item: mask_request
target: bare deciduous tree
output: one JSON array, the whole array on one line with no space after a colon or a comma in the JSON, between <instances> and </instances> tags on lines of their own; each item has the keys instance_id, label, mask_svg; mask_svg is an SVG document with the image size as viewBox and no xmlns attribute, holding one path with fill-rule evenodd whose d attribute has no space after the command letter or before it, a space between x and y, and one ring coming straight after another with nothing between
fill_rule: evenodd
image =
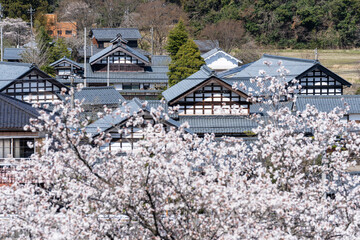
<instances>
[{"instance_id":1,"label":"bare deciduous tree","mask_svg":"<svg viewBox=\"0 0 360 240\"><path fill-rule=\"evenodd\" d=\"M11 18L7 18L0 22L0 23L3 27L3 30L4 36L11 44L16 46L20 46L24 44L29 40L30 32L30 28L26 22L20 18L15 18L17 19Z\"/></svg>"},{"instance_id":2,"label":"bare deciduous tree","mask_svg":"<svg viewBox=\"0 0 360 240\"><path fill-rule=\"evenodd\" d=\"M242 21L230 20L224 20L215 24L209 25L205 27L201 33L201 36L207 39L214 40L219 40L221 48L227 52L229 52L235 48L241 46L244 41L245 33L245 29L244 29Z\"/></svg>"},{"instance_id":3,"label":"bare deciduous tree","mask_svg":"<svg viewBox=\"0 0 360 240\"><path fill-rule=\"evenodd\" d=\"M180 18L186 20L186 15L179 6L175 4L167 3L162 0L153 1L141 4L136 10L136 14L133 14L136 25L143 31L145 31L144 38L151 46L151 28L153 28L154 54L165 54L164 46L166 43L166 38L170 29L172 28L175 23L177 23Z\"/></svg>"}]
</instances>

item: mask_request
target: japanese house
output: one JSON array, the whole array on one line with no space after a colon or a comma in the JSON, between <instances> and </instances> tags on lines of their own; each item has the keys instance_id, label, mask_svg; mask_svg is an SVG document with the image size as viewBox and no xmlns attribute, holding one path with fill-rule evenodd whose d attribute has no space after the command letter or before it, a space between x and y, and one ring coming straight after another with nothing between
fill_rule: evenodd
<instances>
[{"instance_id":1,"label":"japanese house","mask_svg":"<svg viewBox=\"0 0 360 240\"><path fill-rule=\"evenodd\" d=\"M207 66L212 69L218 72L229 70L239 66L242 65L243 62L220 49L221 48L215 48L211 50L210 51L203 54L201 56L205 61Z\"/></svg>"},{"instance_id":2,"label":"japanese house","mask_svg":"<svg viewBox=\"0 0 360 240\"><path fill-rule=\"evenodd\" d=\"M344 88L352 86L350 83L322 65L318 60L312 60L277 56L264 54L262 58L252 63L241 66L219 74L220 77L231 81L243 82L247 86L255 87L250 84L250 79L259 76L259 71L264 70L268 76L280 77L278 70L280 67L279 63L290 72L285 75L285 81L289 83L292 79L297 79L302 88L298 93L302 95L342 95Z\"/></svg>"},{"instance_id":3,"label":"japanese house","mask_svg":"<svg viewBox=\"0 0 360 240\"><path fill-rule=\"evenodd\" d=\"M86 127L86 132L90 134L93 137L95 137L102 133L109 133L112 139L111 142L101 147L104 149L107 149L111 151L116 151L120 150L125 151L136 149L139 140L144 139L144 129L148 123L154 123L154 117L150 114L151 112L152 105L148 105L136 98L128 102L117 111L113 112L113 114L105 116L105 117L98 120ZM166 119L164 115L161 119L166 129L173 127L179 127L180 123L170 118ZM144 122L142 124L134 126L132 125L128 126L127 123L132 118L134 113L144 118ZM190 129L186 131L191 132ZM158 105L159 101L156 101Z\"/></svg>"},{"instance_id":4,"label":"japanese house","mask_svg":"<svg viewBox=\"0 0 360 240\"><path fill-rule=\"evenodd\" d=\"M56 76L60 78L68 78L70 75L72 70L74 72L72 73L80 77L83 75L84 67L83 69L83 64L79 63L76 62L64 56L64 57L50 64L50 66L54 68Z\"/></svg>"},{"instance_id":5,"label":"japanese house","mask_svg":"<svg viewBox=\"0 0 360 240\"><path fill-rule=\"evenodd\" d=\"M90 87L107 86L114 86L116 90L118 90L124 98L129 99L136 97L143 99L157 99L163 89L167 88L168 82L168 77L167 77L169 58L166 56L152 56L151 60L140 52L135 48L129 46L127 41L122 35L118 34L118 36L111 41L110 45L99 52L91 56L86 66L86 73L83 74L86 76L86 86ZM75 83L85 83L84 79L79 78L75 79ZM58 80L65 84L69 84L69 79Z\"/></svg>"},{"instance_id":6,"label":"japanese house","mask_svg":"<svg viewBox=\"0 0 360 240\"><path fill-rule=\"evenodd\" d=\"M39 69L34 65L26 63L22 63L0 62L0 93L3 93L7 95L23 101L30 102L50 103L55 100L59 100L59 97L55 93L59 91L64 87L67 88L64 85L53 78Z\"/></svg>"},{"instance_id":7,"label":"japanese house","mask_svg":"<svg viewBox=\"0 0 360 240\"><path fill-rule=\"evenodd\" d=\"M22 55L25 51L27 49L23 48L4 48L4 52L3 59L4 61L13 62L18 62L22 61Z\"/></svg>"},{"instance_id":8,"label":"japanese house","mask_svg":"<svg viewBox=\"0 0 360 240\"><path fill-rule=\"evenodd\" d=\"M43 136L38 132L24 131L24 126L30 123L29 122L30 118L37 118L39 115L38 110L34 108L28 103L18 100L7 95L0 92L0 162L9 157L21 159L28 158L35 152L34 148L30 148L27 143L30 142L36 146L35 142L39 140Z\"/></svg>"}]
</instances>

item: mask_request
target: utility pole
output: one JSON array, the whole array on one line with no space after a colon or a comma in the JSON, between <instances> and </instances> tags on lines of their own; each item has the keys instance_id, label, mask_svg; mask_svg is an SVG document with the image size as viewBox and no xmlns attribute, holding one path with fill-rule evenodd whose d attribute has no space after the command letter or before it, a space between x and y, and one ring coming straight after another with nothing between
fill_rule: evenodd
<instances>
[{"instance_id":1,"label":"utility pole","mask_svg":"<svg viewBox=\"0 0 360 240\"><path fill-rule=\"evenodd\" d=\"M71 97L71 108L73 109L75 107L74 98L75 91L74 88L74 76L73 65L71 65L70 79L71 85L70 91Z\"/></svg>"},{"instance_id":2,"label":"utility pole","mask_svg":"<svg viewBox=\"0 0 360 240\"><path fill-rule=\"evenodd\" d=\"M84 87L87 87L86 73L87 69L87 49L86 36L87 38L86 33L86 26L84 29L84 76L83 74L84 78Z\"/></svg>"},{"instance_id":3,"label":"utility pole","mask_svg":"<svg viewBox=\"0 0 360 240\"><path fill-rule=\"evenodd\" d=\"M107 60L107 86L110 86L110 60L108 55Z\"/></svg>"},{"instance_id":4,"label":"utility pole","mask_svg":"<svg viewBox=\"0 0 360 240\"><path fill-rule=\"evenodd\" d=\"M151 55L155 54L154 53L154 30L152 25L151 30Z\"/></svg>"},{"instance_id":5,"label":"utility pole","mask_svg":"<svg viewBox=\"0 0 360 240\"><path fill-rule=\"evenodd\" d=\"M2 26L3 10L2 5L0 2L0 20L1 24L0 22L1 26L0 29L1 47L0 45L1 49L0 49L1 51L1 63L3 60L3 24Z\"/></svg>"},{"instance_id":6,"label":"utility pole","mask_svg":"<svg viewBox=\"0 0 360 240\"><path fill-rule=\"evenodd\" d=\"M33 39L33 14L35 11L36 10L32 8L32 7L31 5L28 11L29 14L30 12L30 18L31 22L30 20L31 27L31 31L32 41Z\"/></svg>"}]
</instances>

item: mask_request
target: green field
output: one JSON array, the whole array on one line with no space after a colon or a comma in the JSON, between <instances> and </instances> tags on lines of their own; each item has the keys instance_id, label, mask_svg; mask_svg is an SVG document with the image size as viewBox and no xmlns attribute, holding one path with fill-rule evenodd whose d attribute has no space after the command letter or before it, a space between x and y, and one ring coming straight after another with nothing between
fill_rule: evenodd
<instances>
[{"instance_id":1,"label":"green field","mask_svg":"<svg viewBox=\"0 0 360 240\"><path fill-rule=\"evenodd\" d=\"M353 94L360 85L360 49L351 49L347 50L318 50L318 58L322 65L323 65L353 84L351 88L346 90L346 94ZM314 50L264 50L265 53L283 56L310 59L314 59L315 55Z\"/></svg>"}]
</instances>

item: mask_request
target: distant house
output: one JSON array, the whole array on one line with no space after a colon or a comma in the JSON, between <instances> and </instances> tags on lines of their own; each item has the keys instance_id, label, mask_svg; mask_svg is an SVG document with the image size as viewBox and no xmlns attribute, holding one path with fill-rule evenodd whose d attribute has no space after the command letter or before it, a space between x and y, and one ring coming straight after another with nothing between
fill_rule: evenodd
<instances>
[{"instance_id":1,"label":"distant house","mask_svg":"<svg viewBox=\"0 0 360 240\"><path fill-rule=\"evenodd\" d=\"M103 49L101 48L106 48L112 45L111 42L114 39L120 34L124 40L125 39L127 41L127 45L132 48L137 48L138 46L138 40L141 39L141 35L138 29L136 28L94 28L90 30L90 34L89 35L91 39L92 44L98 48Z\"/></svg>"},{"instance_id":2,"label":"distant house","mask_svg":"<svg viewBox=\"0 0 360 240\"><path fill-rule=\"evenodd\" d=\"M83 74L83 64L79 63L76 62L66 57L64 57L50 64L50 66L54 68L55 69L55 73L58 77L67 78L70 76L72 70L73 72L73 74L80 76Z\"/></svg>"},{"instance_id":3,"label":"distant house","mask_svg":"<svg viewBox=\"0 0 360 240\"><path fill-rule=\"evenodd\" d=\"M219 41L217 40L194 40L194 41L198 47L202 55L203 54L215 48L219 48Z\"/></svg>"},{"instance_id":4,"label":"distant house","mask_svg":"<svg viewBox=\"0 0 360 240\"><path fill-rule=\"evenodd\" d=\"M9 157L21 159L28 158L35 152L35 148L30 148L27 143L30 142L36 146L35 142L41 139L42 137L41 133L37 132L24 131L24 126L29 124L30 118L37 118L39 115L38 111L29 104L25 102L15 99L6 95L7 94L0 93L0 165L5 161L3 160Z\"/></svg>"},{"instance_id":5,"label":"distant house","mask_svg":"<svg viewBox=\"0 0 360 240\"><path fill-rule=\"evenodd\" d=\"M212 69L218 72L229 70L239 66L243 63L242 61L236 58L225 52L219 48L215 48L211 50L201 55L201 56L205 61L207 66Z\"/></svg>"},{"instance_id":6,"label":"distant house","mask_svg":"<svg viewBox=\"0 0 360 240\"><path fill-rule=\"evenodd\" d=\"M77 33L76 24L75 22L68 22L58 21L57 14L45 14L46 22L46 27L48 34L52 37L63 37L67 38L76 36Z\"/></svg>"},{"instance_id":7,"label":"distant house","mask_svg":"<svg viewBox=\"0 0 360 240\"><path fill-rule=\"evenodd\" d=\"M90 30L89 36L91 40L91 45L86 48L86 53L87 59L101 51L103 49L108 47L113 44L110 42L120 34L123 39L127 41L127 45L138 52L145 56L150 56L150 53L138 47L138 42L141 38L141 34L137 28L94 28ZM78 51L78 55L79 57L78 61L82 61L84 57L84 49L80 48Z\"/></svg>"},{"instance_id":8,"label":"distant house","mask_svg":"<svg viewBox=\"0 0 360 240\"><path fill-rule=\"evenodd\" d=\"M60 88L66 87L61 83L56 80L39 69L34 65L26 63L22 63L0 62L0 92L20 100L28 102L47 102L49 103L55 100L59 100L59 97L55 94L62 89Z\"/></svg>"},{"instance_id":9,"label":"distant house","mask_svg":"<svg viewBox=\"0 0 360 240\"><path fill-rule=\"evenodd\" d=\"M86 66L86 82L88 87L107 86L113 86L127 99L131 99L135 97L142 99L157 99L162 90L167 87L168 83L168 75L167 77L169 58L165 56L152 56L151 59L139 52L137 48L133 48L128 45L128 41L122 37L119 33L118 36L112 40L110 45L99 52L91 56ZM83 79L77 78L74 83L84 83ZM70 80L58 80L64 83L68 83Z\"/></svg>"},{"instance_id":10,"label":"distant house","mask_svg":"<svg viewBox=\"0 0 360 240\"><path fill-rule=\"evenodd\" d=\"M4 61L13 62L20 62L22 59L22 53L27 50L24 48L4 48L4 53L3 57Z\"/></svg>"},{"instance_id":11,"label":"distant house","mask_svg":"<svg viewBox=\"0 0 360 240\"><path fill-rule=\"evenodd\" d=\"M97 112L103 112L105 104L109 108L114 109L118 108L122 103L126 102L125 98L113 87L84 87L79 91L75 92L74 96L74 100L78 100L82 103L82 107L85 111L85 115L91 117L91 119L97 119ZM58 96L63 100L70 99L69 95L64 96L59 94Z\"/></svg>"},{"instance_id":12,"label":"distant house","mask_svg":"<svg viewBox=\"0 0 360 240\"><path fill-rule=\"evenodd\" d=\"M255 89L257 87L250 83L250 79L259 76L259 71L264 70L269 76L278 77L280 73L278 71L279 67L279 63L290 72L285 75L285 81L289 83L292 79L297 79L302 87L299 94L306 95L343 95L343 89L352 85L344 79L322 65L319 61L306 59L285 57L265 54L259 60L227 71L219 74L219 77L233 82L243 82L246 86L250 86ZM269 63L267 65L263 63Z\"/></svg>"}]
</instances>

